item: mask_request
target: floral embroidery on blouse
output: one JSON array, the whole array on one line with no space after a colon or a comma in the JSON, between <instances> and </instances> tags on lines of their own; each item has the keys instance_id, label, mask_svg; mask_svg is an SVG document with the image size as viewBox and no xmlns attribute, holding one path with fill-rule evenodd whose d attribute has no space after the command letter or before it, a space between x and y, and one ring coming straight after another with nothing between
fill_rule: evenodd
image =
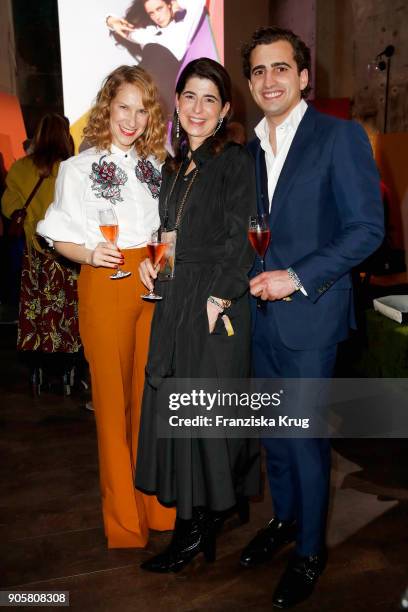
<instances>
[{"instance_id":1,"label":"floral embroidery on blouse","mask_svg":"<svg viewBox=\"0 0 408 612\"><path fill-rule=\"evenodd\" d=\"M155 199L159 197L160 188L162 179L160 171L155 168L151 162L144 159L138 161L137 165L135 168L135 173L138 180L142 183L146 183L150 191L153 198Z\"/></svg>"},{"instance_id":2,"label":"floral embroidery on blouse","mask_svg":"<svg viewBox=\"0 0 408 612\"><path fill-rule=\"evenodd\" d=\"M122 186L127 182L128 178L126 172L112 162L102 161L107 156L103 154L98 163L94 162L92 165L92 172L89 176L93 183L92 185L92 189L96 194L96 198L104 198L108 200L113 204L123 201L120 188Z\"/></svg>"}]
</instances>

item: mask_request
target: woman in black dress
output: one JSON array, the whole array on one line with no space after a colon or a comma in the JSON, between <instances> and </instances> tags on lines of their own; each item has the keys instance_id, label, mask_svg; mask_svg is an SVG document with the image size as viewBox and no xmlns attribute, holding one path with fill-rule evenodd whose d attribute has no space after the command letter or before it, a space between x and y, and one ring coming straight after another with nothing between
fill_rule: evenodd
<instances>
[{"instance_id":1,"label":"woman in black dress","mask_svg":"<svg viewBox=\"0 0 408 612\"><path fill-rule=\"evenodd\" d=\"M247 276L253 262L253 254L247 239L248 216L255 214L256 201L254 168L249 153L239 144L227 143L226 124L230 110L231 88L229 75L221 65L207 57L190 62L181 73L176 88L176 106L173 125L173 145L176 156L164 166L159 207L162 225L167 229L177 228L175 279L165 282L156 281L155 288L164 298L157 304L151 330L150 350L147 364L136 472L136 486L144 492L155 494L163 504L177 506L176 528L171 543L165 551L142 564L143 569L159 572L178 571L201 551L209 561L215 556L215 517L232 508L242 499L259 492L259 452L256 440L236 439L165 439L157 437L156 418L158 409L157 390L164 378L244 378L249 376L250 360L250 319ZM141 279L150 290L157 273L147 258L140 266Z\"/></svg>"}]
</instances>

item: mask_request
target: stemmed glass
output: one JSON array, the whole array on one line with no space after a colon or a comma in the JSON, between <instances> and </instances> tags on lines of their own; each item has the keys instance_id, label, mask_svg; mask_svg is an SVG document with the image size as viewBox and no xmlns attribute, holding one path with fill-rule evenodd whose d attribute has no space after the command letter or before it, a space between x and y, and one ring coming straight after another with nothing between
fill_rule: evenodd
<instances>
[{"instance_id":1,"label":"stemmed glass","mask_svg":"<svg viewBox=\"0 0 408 612\"><path fill-rule=\"evenodd\" d=\"M259 256L261 261L262 271L265 272L265 254L268 248L271 238L271 233L268 219L268 215L264 214L261 214L249 217L248 232L248 238L253 248ZM258 297L257 300L257 307L261 308L265 306L265 302ZM292 298L290 296L282 298L282 301L291 302Z\"/></svg>"},{"instance_id":2,"label":"stemmed glass","mask_svg":"<svg viewBox=\"0 0 408 612\"><path fill-rule=\"evenodd\" d=\"M147 248L150 261L155 269L158 267L165 253L168 246L167 242L162 242L160 238L160 233L158 229L152 232L150 240L147 244ZM141 296L143 299L155 301L162 300L162 296L155 294L153 289L149 291L149 293Z\"/></svg>"},{"instance_id":3,"label":"stemmed glass","mask_svg":"<svg viewBox=\"0 0 408 612\"><path fill-rule=\"evenodd\" d=\"M108 208L104 209L99 209L98 212L99 227L102 234L106 241L115 246L117 246L117 241L119 233L119 227L117 218L115 212L112 208ZM127 277L131 275L131 272L127 271L118 270L110 276L110 279L119 279Z\"/></svg>"},{"instance_id":4,"label":"stemmed glass","mask_svg":"<svg viewBox=\"0 0 408 612\"><path fill-rule=\"evenodd\" d=\"M261 261L262 271L265 272L265 262L264 258L271 239L271 233L268 221L268 216L265 214L261 214L249 217L248 232L248 238L253 248L259 256Z\"/></svg>"}]
</instances>

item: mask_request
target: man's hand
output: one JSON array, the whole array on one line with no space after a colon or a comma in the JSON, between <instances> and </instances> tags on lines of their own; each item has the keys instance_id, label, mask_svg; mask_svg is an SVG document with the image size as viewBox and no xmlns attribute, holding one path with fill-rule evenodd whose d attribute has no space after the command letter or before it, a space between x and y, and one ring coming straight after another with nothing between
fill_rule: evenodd
<instances>
[{"instance_id":1,"label":"man's hand","mask_svg":"<svg viewBox=\"0 0 408 612\"><path fill-rule=\"evenodd\" d=\"M296 287L293 281L289 276L287 270L277 270L273 271L263 272L250 280L250 291L253 296L258 297L263 300L268 300L272 301L284 299L296 291Z\"/></svg>"}]
</instances>

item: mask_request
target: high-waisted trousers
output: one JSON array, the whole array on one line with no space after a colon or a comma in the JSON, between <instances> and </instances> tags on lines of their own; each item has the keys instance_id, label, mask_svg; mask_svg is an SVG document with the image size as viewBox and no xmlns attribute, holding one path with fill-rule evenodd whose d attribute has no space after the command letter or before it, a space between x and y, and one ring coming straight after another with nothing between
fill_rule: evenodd
<instances>
[{"instance_id":1,"label":"high-waisted trousers","mask_svg":"<svg viewBox=\"0 0 408 612\"><path fill-rule=\"evenodd\" d=\"M152 314L154 306L139 297L147 291L139 279L138 268L140 261L147 257L146 248L124 250L125 261L124 269L132 272L131 276L123 279L111 280L112 269L82 266L78 284L80 334L90 368L92 387L92 397L95 413L98 442L99 462L104 526L109 548L143 547L147 544L149 528L168 531L174 527L175 511L162 506L154 496L145 495L134 488L134 477L141 404Z\"/></svg>"}]
</instances>

